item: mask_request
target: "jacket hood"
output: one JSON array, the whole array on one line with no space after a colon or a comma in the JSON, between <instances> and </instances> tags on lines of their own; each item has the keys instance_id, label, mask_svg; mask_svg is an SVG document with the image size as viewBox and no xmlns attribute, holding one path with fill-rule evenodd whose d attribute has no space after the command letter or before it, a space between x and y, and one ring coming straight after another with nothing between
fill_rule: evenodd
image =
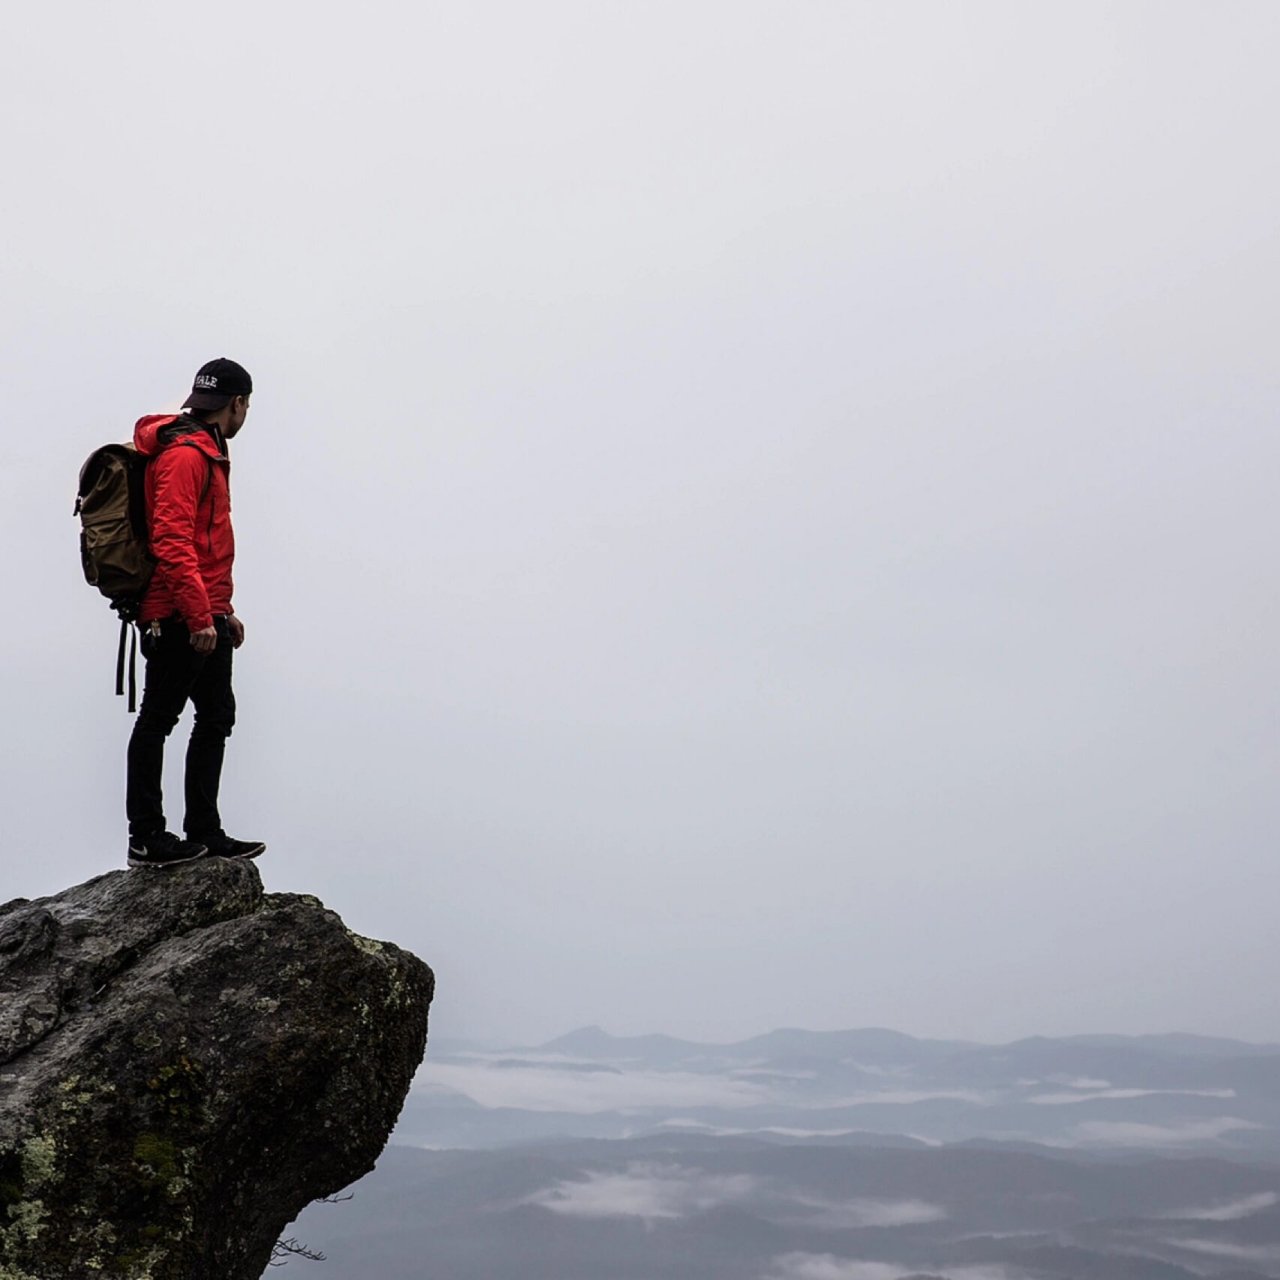
<instances>
[{"instance_id":1,"label":"jacket hood","mask_svg":"<svg viewBox=\"0 0 1280 1280\"><path fill-rule=\"evenodd\" d=\"M179 438L189 438L188 442L199 447L212 458L220 458L224 456L210 433L190 419L185 420L193 424L187 429L179 428L172 433L168 429L182 419L184 415L172 414L154 414L141 417L134 426L134 446L141 455L148 457L154 456L170 446Z\"/></svg>"}]
</instances>

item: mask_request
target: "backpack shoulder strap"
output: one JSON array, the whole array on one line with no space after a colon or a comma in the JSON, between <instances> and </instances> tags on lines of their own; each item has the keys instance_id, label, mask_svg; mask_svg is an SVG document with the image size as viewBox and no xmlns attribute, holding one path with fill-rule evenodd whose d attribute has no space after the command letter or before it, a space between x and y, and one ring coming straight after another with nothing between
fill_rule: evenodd
<instances>
[{"instance_id":1,"label":"backpack shoulder strap","mask_svg":"<svg viewBox=\"0 0 1280 1280\"><path fill-rule=\"evenodd\" d=\"M213 468L216 464L215 460L206 454L209 465L200 497L201 502L208 494L212 481ZM203 454L204 450L195 441L185 437L180 437L169 447L184 446L195 448Z\"/></svg>"}]
</instances>

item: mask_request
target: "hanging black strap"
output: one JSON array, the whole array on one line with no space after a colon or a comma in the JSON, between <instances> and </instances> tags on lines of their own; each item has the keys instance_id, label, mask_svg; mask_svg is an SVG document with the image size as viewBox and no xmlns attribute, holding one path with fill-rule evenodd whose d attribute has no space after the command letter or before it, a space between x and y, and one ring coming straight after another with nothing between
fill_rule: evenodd
<instances>
[{"instance_id":1,"label":"hanging black strap","mask_svg":"<svg viewBox=\"0 0 1280 1280\"><path fill-rule=\"evenodd\" d=\"M115 692L117 696L124 696L124 677L126 642L126 633L129 624L122 618L119 639L116 668L116 685Z\"/></svg>"},{"instance_id":2,"label":"hanging black strap","mask_svg":"<svg viewBox=\"0 0 1280 1280\"><path fill-rule=\"evenodd\" d=\"M131 714L136 711L137 697L136 661L138 642L138 634L136 629L130 625L129 693L128 698L128 710Z\"/></svg>"},{"instance_id":3,"label":"hanging black strap","mask_svg":"<svg viewBox=\"0 0 1280 1280\"><path fill-rule=\"evenodd\" d=\"M130 713L136 711L136 665L137 633L129 622L122 618L116 666L116 696L123 696L125 692L125 671L126 631L129 637L128 688L128 709Z\"/></svg>"}]
</instances>

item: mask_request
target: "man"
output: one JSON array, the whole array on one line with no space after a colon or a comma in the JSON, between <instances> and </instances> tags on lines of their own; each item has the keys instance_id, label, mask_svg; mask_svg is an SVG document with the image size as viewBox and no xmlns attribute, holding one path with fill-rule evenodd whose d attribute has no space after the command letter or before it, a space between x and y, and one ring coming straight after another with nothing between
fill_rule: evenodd
<instances>
[{"instance_id":1,"label":"man","mask_svg":"<svg viewBox=\"0 0 1280 1280\"><path fill-rule=\"evenodd\" d=\"M200 367L181 415L151 415L138 420L134 445L148 460L145 489L150 546L157 566L141 603L138 623L146 666L143 699L128 747L126 810L129 824L128 864L139 867L167 867L207 855L249 859L265 851L264 843L230 838L224 831L217 803L225 744L235 722L231 653L244 642L244 627L232 610L233 531L230 518L228 441L240 432L248 412L253 383L245 368L222 357ZM185 760L185 840L167 830L162 801L163 746L189 699L194 706L194 722Z\"/></svg>"}]
</instances>

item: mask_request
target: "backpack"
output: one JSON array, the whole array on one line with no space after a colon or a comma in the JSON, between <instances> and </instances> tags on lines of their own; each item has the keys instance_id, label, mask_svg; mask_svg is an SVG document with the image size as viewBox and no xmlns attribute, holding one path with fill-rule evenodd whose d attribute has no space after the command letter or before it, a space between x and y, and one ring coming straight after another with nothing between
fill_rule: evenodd
<instances>
[{"instance_id":1,"label":"backpack","mask_svg":"<svg viewBox=\"0 0 1280 1280\"><path fill-rule=\"evenodd\" d=\"M129 444L107 444L91 453L80 471L78 491L73 514L81 520L80 548L83 571L87 582L106 596L121 622L116 671L116 694L124 695L126 632L130 633L129 658L129 712L136 710L136 658L137 636L130 625L138 616L143 595L156 565L149 549L144 486L148 459Z\"/></svg>"}]
</instances>

